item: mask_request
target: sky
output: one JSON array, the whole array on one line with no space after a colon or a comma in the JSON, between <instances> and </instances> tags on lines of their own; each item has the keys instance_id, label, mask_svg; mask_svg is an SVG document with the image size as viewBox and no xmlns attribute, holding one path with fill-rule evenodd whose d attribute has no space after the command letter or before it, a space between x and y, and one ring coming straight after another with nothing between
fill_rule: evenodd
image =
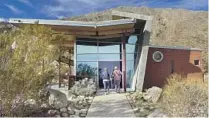
<instances>
[{"instance_id":1,"label":"sky","mask_svg":"<svg viewBox=\"0 0 209 118\"><path fill-rule=\"evenodd\" d=\"M144 6L152 8L178 8L191 10L195 10L208 11L208 0L0 0L0 18L23 18L44 19L57 19L67 17L77 16L93 12L106 10L107 9L114 8L120 6L136 6L134 7Z\"/></svg>"}]
</instances>

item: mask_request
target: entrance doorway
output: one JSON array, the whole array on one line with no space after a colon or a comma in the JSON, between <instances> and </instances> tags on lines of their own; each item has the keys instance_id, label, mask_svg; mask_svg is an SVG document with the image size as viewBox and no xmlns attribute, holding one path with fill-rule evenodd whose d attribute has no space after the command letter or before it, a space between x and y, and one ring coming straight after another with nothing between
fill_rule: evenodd
<instances>
[{"instance_id":1,"label":"entrance doorway","mask_svg":"<svg viewBox=\"0 0 209 118\"><path fill-rule=\"evenodd\" d=\"M99 61L98 63L99 69L98 67L99 73L98 71L99 77L98 76L99 81L98 79L99 86L98 84L99 88L103 88L103 81L100 75L101 75L101 72L105 69L103 68L107 68L108 71L110 75L110 77L112 73L115 66L117 66L121 71L121 63L122 65L121 61ZM109 87L114 88L114 83L112 83L112 86ZM121 82L120 87L122 87L122 79L121 77Z\"/></svg>"}]
</instances>

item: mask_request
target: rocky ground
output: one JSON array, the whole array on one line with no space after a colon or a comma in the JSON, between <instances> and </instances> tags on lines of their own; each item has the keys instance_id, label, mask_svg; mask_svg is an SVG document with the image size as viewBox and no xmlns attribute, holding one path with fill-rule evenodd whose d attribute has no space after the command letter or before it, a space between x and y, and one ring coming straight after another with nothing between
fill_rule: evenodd
<instances>
[{"instance_id":1,"label":"rocky ground","mask_svg":"<svg viewBox=\"0 0 209 118\"><path fill-rule=\"evenodd\" d=\"M77 96L76 98L76 96L70 101L69 101L67 106L65 107L59 108L61 109L52 108L47 111L47 115L50 117L85 117L87 114L89 108L93 100L93 97Z\"/></svg>"},{"instance_id":2,"label":"rocky ground","mask_svg":"<svg viewBox=\"0 0 209 118\"><path fill-rule=\"evenodd\" d=\"M157 87L153 87L144 92L139 92L127 93L127 98L132 107L134 112L137 117L167 117L167 114L162 111L156 104L159 99L162 92L162 89L161 89Z\"/></svg>"},{"instance_id":3,"label":"rocky ground","mask_svg":"<svg viewBox=\"0 0 209 118\"><path fill-rule=\"evenodd\" d=\"M96 92L96 87L95 82L94 82L90 79L85 78L81 81L76 82L74 86L69 90L65 90L64 92L58 89L51 89L53 88L41 90L40 93L46 98L43 100L39 100L29 99L25 100L23 99L24 97L20 95L19 95L13 100L12 107L11 111L9 116L28 117L85 117L92 102L93 102L94 96ZM0 104L0 116L5 116L3 112L2 113L3 109Z\"/></svg>"},{"instance_id":4,"label":"rocky ground","mask_svg":"<svg viewBox=\"0 0 209 118\"><path fill-rule=\"evenodd\" d=\"M85 117L87 114L89 108L93 100L94 96L96 92L96 86L92 79L85 78L85 79L76 82L73 87L69 90L67 95L57 91L50 91L49 102L49 104L53 109L48 110L47 114L50 116L61 117Z\"/></svg>"}]
</instances>

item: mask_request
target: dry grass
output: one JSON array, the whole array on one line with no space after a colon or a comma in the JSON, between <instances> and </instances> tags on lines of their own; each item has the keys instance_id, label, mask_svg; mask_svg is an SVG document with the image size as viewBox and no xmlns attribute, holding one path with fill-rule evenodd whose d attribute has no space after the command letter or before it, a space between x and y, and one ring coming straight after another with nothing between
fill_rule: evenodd
<instances>
[{"instance_id":1,"label":"dry grass","mask_svg":"<svg viewBox=\"0 0 209 118\"><path fill-rule=\"evenodd\" d=\"M208 85L201 80L203 79L196 78L192 78L186 79L180 75L174 74L169 77L167 82L168 82L163 89L162 99L160 100L159 105L171 116L176 116L183 117L181 116L188 117L198 117L196 116L207 117L208 115Z\"/></svg>"}]
</instances>

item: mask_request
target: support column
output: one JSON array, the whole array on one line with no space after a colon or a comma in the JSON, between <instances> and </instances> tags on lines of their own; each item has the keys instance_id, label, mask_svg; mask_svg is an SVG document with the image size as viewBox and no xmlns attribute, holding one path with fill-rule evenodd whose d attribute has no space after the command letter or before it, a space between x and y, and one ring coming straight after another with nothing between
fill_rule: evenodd
<instances>
[{"instance_id":1,"label":"support column","mask_svg":"<svg viewBox=\"0 0 209 118\"><path fill-rule=\"evenodd\" d=\"M61 86L61 71L60 73L61 69L60 71L61 67L61 61L60 63L61 59L59 55L59 60L58 61L59 65L58 68L59 80L59 89Z\"/></svg>"},{"instance_id":2,"label":"support column","mask_svg":"<svg viewBox=\"0 0 209 118\"><path fill-rule=\"evenodd\" d=\"M72 82L71 77L72 73L71 72L71 59L68 58L68 64L69 68L68 77L68 89L69 91L71 86L70 85L71 80ZM71 58L72 49L69 49L68 51Z\"/></svg>"},{"instance_id":3,"label":"support column","mask_svg":"<svg viewBox=\"0 0 209 118\"><path fill-rule=\"evenodd\" d=\"M125 42L126 38L125 36L126 35L122 36L122 78L123 82L124 92L126 92L126 40Z\"/></svg>"}]
</instances>

